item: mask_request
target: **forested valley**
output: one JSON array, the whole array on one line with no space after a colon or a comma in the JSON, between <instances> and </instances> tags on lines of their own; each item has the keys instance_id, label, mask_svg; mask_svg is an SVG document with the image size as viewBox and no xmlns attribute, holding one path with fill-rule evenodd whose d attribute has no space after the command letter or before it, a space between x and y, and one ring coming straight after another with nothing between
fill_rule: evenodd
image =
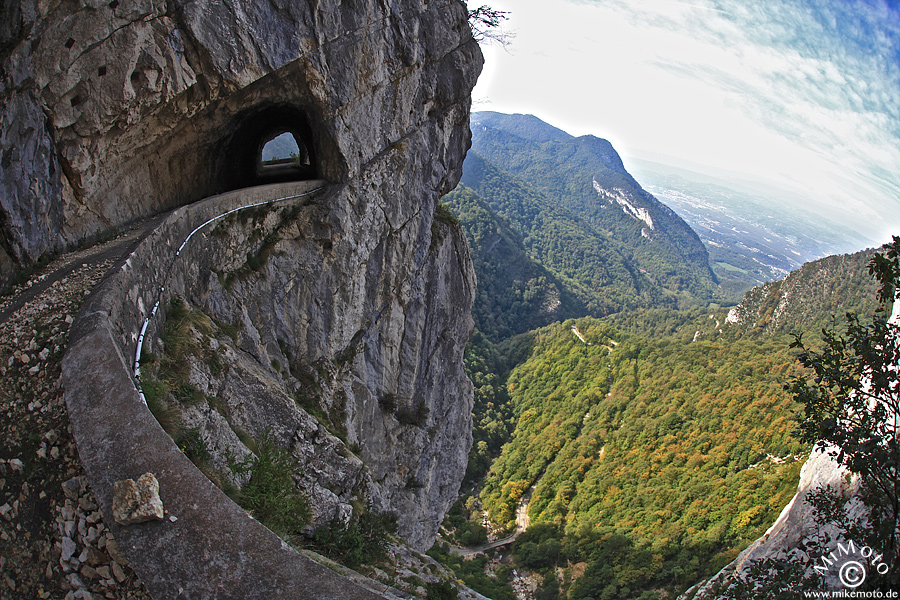
<instances>
[{"instance_id":1,"label":"forested valley","mask_svg":"<svg viewBox=\"0 0 900 600\"><path fill-rule=\"evenodd\" d=\"M473 313L476 327L465 362L475 387L474 440L465 483L431 555L451 566L471 587L494 599L513 598L512 573L529 573L538 584L536 599L672 598L722 568L768 528L795 493L801 467L809 452L796 436L795 404L783 386L800 371L790 335L802 331L809 341L847 310L868 316L878 309L874 284L866 270L872 251L817 260L781 280L751 289L735 307L719 292L702 245L690 229L628 176L610 145L602 140L574 138L531 117L479 113L473 119L474 142L462 184L443 201L466 234L479 282ZM527 503L528 529L510 546L469 561L452 554L449 546L473 547L516 530L516 507ZM626 201L609 200L600 190L614 190Z\"/></svg>"}]
</instances>

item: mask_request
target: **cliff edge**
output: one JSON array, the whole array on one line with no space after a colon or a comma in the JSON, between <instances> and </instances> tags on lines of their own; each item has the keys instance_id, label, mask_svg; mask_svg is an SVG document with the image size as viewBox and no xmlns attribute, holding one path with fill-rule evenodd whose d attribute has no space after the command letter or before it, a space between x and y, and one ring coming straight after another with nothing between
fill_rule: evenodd
<instances>
[{"instance_id":1,"label":"cliff edge","mask_svg":"<svg viewBox=\"0 0 900 600\"><path fill-rule=\"evenodd\" d=\"M110 475L139 476L89 462L118 443L138 453L146 432L131 437L103 422L96 400L119 391L138 347L142 324L158 300L162 309L148 321L144 353L163 353L167 309L175 297L221 326L206 342L223 364L190 363L190 383L209 401L185 409L183 418L207 446L214 461L250 449L238 433L269 433L305 467L294 479L310 498L316 523L345 519L363 502L370 511L399 513L399 535L416 550L429 547L463 477L471 436L472 389L461 360L472 326L473 270L461 229L438 210L439 197L456 187L469 141L469 97L483 63L461 2L372 1L315 3L119 0L111 2L43 3L24 0L0 8L0 161L0 279L7 280L36 261L146 217L177 208L103 283L76 318L62 376L79 450L107 521ZM295 140L303 165L286 176L264 164L262 148L284 132ZM146 410L132 391L119 399L141 424ZM149 589L170 590L164 574L140 572ZM204 222L235 208L243 211L203 229ZM165 497L166 468L158 476ZM267 206L251 208L262 197Z\"/></svg>"}]
</instances>

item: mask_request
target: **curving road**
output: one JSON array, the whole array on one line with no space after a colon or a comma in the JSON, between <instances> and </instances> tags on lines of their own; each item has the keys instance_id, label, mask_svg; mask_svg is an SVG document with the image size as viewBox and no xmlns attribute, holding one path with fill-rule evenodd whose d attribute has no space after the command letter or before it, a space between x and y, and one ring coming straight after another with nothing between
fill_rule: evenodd
<instances>
[{"instance_id":1,"label":"curving road","mask_svg":"<svg viewBox=\"0 0 900 600\"><path fill-rule=\"evenodd\" d=\"M0 324L28 302L43 293L55 283L80 268L95 265L107 261L118 262L128 256L146 235L159 225L169 213L167 212L139 222L111 241L94 244L82 249L62 254L45 267L42 273L34 276L24 285L13 289L0 303Z\"/></svg>"},{"instance_id":2,"label":"curving road","mask_svg":"<svg viewBox=\"0 0 900 600\"><path fill-rule=\"evenodd\" d=\"M510 544L515 541L520 534L526 531L529 524L529 518L527 512L535 486L531 486L520 499L517 505L516 514L516 529L510 536L473 548L462 548L451 546L449 549L451 553L461 556L471 556L479 554L491 549Z\"/></svg>"}]
</instances>

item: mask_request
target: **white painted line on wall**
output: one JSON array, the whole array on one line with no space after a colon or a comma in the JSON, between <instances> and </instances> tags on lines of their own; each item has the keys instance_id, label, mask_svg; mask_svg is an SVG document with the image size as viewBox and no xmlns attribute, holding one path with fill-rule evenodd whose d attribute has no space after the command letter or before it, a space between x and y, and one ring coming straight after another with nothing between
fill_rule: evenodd
<instances>
[{"instance_id":1,"label":"white painted line on wall","mask_svg":"<svg viewBox=\"0 0 900 600\"><path fill-rule=\"evenodd\" d=\"M151 320L157 312L165 291L165 287L175 263L181 252L193 236L200 230L208 225L233 213L252 208L307 196L322 190L326 186L320 186L302 193L259 202L231 209L209 219L192 230L182 242L171 261L158 291L156 301L150 313L144 321L139 334L135 354L133 373L135 386L143 403L147 404L140 382L140 360L145 334ZM130 256L126 262L130 262Z\"/></svg>"}]
</instances>

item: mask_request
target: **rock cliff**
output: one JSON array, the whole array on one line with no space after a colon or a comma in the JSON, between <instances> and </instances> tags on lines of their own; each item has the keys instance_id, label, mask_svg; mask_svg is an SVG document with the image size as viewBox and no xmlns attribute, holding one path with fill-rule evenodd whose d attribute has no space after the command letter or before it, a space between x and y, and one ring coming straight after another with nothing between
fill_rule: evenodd
<instances>
[{"instance_id":1,"label":"rock cliff","mask_svg":"<svg viewBox=\"0 0 900 600\"><path fill-rule=\"evenodd\" d=\"M403 143L409 157L426 150L427 160L409 161L410 172L431 195L451 190L458 176L458 161L468 142L468 95L480 70L481 55L470 34L462 2L317 2L177 0L132 0L61 2L14 0L0 6L0 186L1 273L7 278L11 270L136 219L217 193L254 183L253 165L260 137L278 126L300 132L310 145L315 173L330 181L348 181L377 164L387 168ZM383 193L404 189L402 176L393 177Z\"/></svg>"},{"instance_id":2,"label":"rock cliff","mask_svg":"<svg viewBox=\"0 0 900 600\"><path fill-rule=\"evenodd\" d=\"M350 210L334 210L345 190L338 187L303 205L262 210L228 220L204 237L169 284L190 306L215 320L207 351L191 359L190 385L214 401L185 408L186 427L198 428L216 465L224 468L227 451L239 457L250 453L238 436L245 432L255 439L267 431L303 464L298 482L312 502L317 526L335 518L346 521L355 502L369 504L372 511L402 514L399 533L417 550L430 547L443 516L453 500L466 467L471 438L472 387L463 370L462 357L472 326L470 313L475 283L467 248L459 226L433 221L429 213L418 214L407 225L376 238L370 234L381 213L360 219ZM161 339L151 334L144 345L150 354L166 351Z\"/></svg>"},{"instance_id":3,"label":"rock cliff","mask_svg":"<svg viewBox=\"0 0 900 600\"><path fill-rule=\"evenodd\" d=\"M42 256L59 252L128 223L218 193L268 182L258 165L262 145L274 134L289 132L306 148L310 162L304 176L324 180L326 189L312 202L223 224L219 236L208 236L166 286L192 306L235 328L234 342L210 340L229 362L228 376L218 377L194 364L192 382L230 408L228 414L254 434L269 428L309 466L304 484L322 520L345 513L361 489L374 509L401 513L400 533L415 549L429 546L462 478L470 443L472 388L463 370L462 354L470 332L474 277L465 242L457 226L434 219L439 198L456 186L470 138L468 123L471 92L483 61L468 25L465 5L458 1L373 0L310 2L215 0L129 0L65 2L18 0L0 7L0 281ZM214 412L197 408L185 416L210 442L238 448ZM296 404L298 394L329 415L339 439ZM122 290L143 316L149 309L146 291L161 282L146 280L142 289ZM134 351L135 334L121 314L117 322L124 356ZM159 248L158 274L171 258L169 245Z\"/></svg>"}]
</instances>

